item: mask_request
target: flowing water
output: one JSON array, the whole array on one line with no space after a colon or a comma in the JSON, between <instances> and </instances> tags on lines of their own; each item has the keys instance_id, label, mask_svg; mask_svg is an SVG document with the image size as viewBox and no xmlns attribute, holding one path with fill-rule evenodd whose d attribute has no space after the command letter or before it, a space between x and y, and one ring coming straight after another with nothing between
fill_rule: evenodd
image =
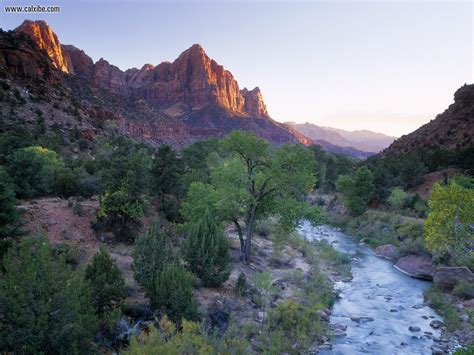
<instances>
[{"instance_id":1,"label":"flowing water","mask_svg":"<svg viewBox=\"0 0 474 355\"><path fill-rule=\"evenodd\" d=\"M335 249L352 257L351 263L353 278L350 282L336 282L336 287L340 292L340 299L336 301L332 311L331 321L333 325L338 323L347 326L346 334L334 337L332 350L325 350L320 354L431 354L431 346L435 344L432 338L440 336L440 331L432 328L429 323L435 319L442 320L432 309L423 304L423 290L429 286L429 282L412 278L396 270L390 261L375 256L369 248L359 244L343 233L339 232L328 226L311 227L310 223L305 223L300 230L309 240L325 240L333 245ZM419 331L409 331L410 326L419 327Z\"/></svg>"}]
</instances>

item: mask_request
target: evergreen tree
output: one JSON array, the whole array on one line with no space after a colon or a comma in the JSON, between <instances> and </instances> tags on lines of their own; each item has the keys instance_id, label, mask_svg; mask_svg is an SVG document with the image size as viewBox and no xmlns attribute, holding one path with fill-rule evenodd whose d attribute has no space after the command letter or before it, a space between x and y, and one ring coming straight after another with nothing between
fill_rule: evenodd
<instances>
[{"instance_id":1,"label":"evergreen tree","mask_svg":"<svg viewBox=\"0 0 474 355\"><path fill-rule=\"evenodd\" d=\"M168 145L161 145L158 149L155 156L151 170L152 176L153 191L162 201L165 195L179 195L181 186L180 178L181 172L181 163L174 150Z\"/></svg>"},{"instance_id":2,"label":"evergreen tree","mask_svg":"<svg viewBox=\"0 0 474 355\"><path fill-rule=\"evenodd\" d=\"M135 242L133 253L133 267L136 281L148 292L154 288L154 281L156 277L162 269L164 264L173 257L172 249L168 242L166 237L161 230L159 222L155 221L150 227L147 232L139 237Z\"/></svg>"},{"instance_id":3,"label":"evergreen tree","mask_svg":"<svg viewBox=\"0 0 474 355\"><path fill-rule=\"evenodd\" d=\"M191 224L188 235L183 245L182 250L183 257L187 264L187 268L200 278L205 286L217 287L228 279L230 272L230 265L229 244L222 230L210 213L208 208L205 214L196 222Z\"/></svg>"},{"instance_id":4,"label":"evergreen tree","mask_svg":"<svg viewBox=\"0 0 474 355\"><path fill-rule=\"evenodd\" d=\"M21 226L20 213L16 207L16 201L13 189L9 181L9 177L5 170L0 167L0 262L2 259L4 254L11 244L14 237L21 234L20 227Z\"/></svg>"},{"instance_id":5,"label":"evergreen tree","mask_svg":"<svg viewBox=\"0 0 474 355\"><path fill-rule=\"evenodd\" d=\"M127 293L125 282L119 269L105 249L101 247L88 266L85 271L85 278L88 283L91 290L93 303L95 307L97 316L101 317L120 307Z\"/></svg>"},{"instance_id":6,"label":"evergreen tree","mask_svg":"<svg viewBox=\"0 0 474 355\"><path fill-rule=\"evenodd\" d=\"M155 280L153 293L148 294L152 304L156 309L160 310L176 323L180 323L182 319L190 320L194 320L198 319L197 304L193 291L193 278L192 274L185 270L182 266L175 262L171 262L164 265L162 270L157 276Z\"/></svg>"},{"instance_id":7,"label":"evergreen tree","mask_svg":"<svg viewBox=\"0 0 474 355\"><path fill-rule=\"evenodd\" d=\"M24 237L18 246L10 249L4 259L5 274L0 277L0 312L2 316L0 326L0 351L26 354L33 353L58 353L71 354L88 353L91 349L91 344L97 328L97 320L90 299L90 292L84 282L81 274L72 271L62 258L54 260L49 242L45 236L39 237Z\"/></svg>"}]
</instances>

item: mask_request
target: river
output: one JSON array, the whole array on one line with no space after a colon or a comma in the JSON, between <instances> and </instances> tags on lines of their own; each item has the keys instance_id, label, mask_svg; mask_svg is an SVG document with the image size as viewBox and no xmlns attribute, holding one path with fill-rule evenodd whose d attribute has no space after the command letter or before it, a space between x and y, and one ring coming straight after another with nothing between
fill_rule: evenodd
<instances>
[{"instance_id":1,"label":"river","mask_svg":"<svg viewBox=\"0 0 474 355\"><path fill-rule=\"evenodd\" d=\"M353 278L350 282L337 282L335 286L340 291L340 297L333 306L331 318L331 324L340 324L340 328L346 328L342 335L336 336L333 341L333 346L331 350L324 350L319 354L432 354L431 347L436 344L432 337L440 337L440 331L432 328L430 322L442 319L435 311L423 304L423 290L430 286L429 282L410 277L396 270L390 261L375 256L367 246L359 244L348 236L328 226L311 227L310 223L305 223L301 229L302 234L309 240L325 240L333 245L335 249L352 257L351 263Z\"/></svg>"}]
</instances>

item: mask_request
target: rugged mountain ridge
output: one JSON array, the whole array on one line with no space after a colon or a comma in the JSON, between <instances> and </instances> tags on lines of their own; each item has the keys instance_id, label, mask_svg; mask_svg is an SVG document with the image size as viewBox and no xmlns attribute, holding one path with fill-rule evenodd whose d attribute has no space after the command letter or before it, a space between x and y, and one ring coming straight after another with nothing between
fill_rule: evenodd
<instances>
[{"instance_id":1,"label":"rugged mountain ridge","mask_svg":"<svg viewBox=\"0 0 474 355\"><path fill-rule=\"evenodd\" d=\"M241 90L231 73L208 56L200 45L194 45L183 53L173 62L164 62L158 65L146 64L140 69L133 68L123 71L102 58L95 63L84 51L72 45L61 44L56 35L45 21L26 21L13 32L3 32L4 36L15 36L14 41L25 41L34 43L44 56L36 52L35 57L49 57L51 63L42 71L47 71L70 89L73 102L80 103L79 107L86 108L85 113L107 111L125 133L153 144L169 143L178 146L202 139L222 137L230 131L235 129L250 130L276 144L291 143L313 144L312 140L296 132L286 125L273 120L269 116L259 88ZM4 60L5 71L10 72L17 70L16 61ZM94 95L104 98L112 94L121 99L116 101L116 107L110 104L111 100L97 99ZM27 56L23 56L24 62L22 66L31 69L32 64L28 62ZM1 56L5 57L7 48L1 48ZM36 80L35 75L43 78L37 69L37 73L29 78ZM101 108L91 103L96 101L105 106ZM132 107L140 112L129 111Z\"/></svg>"},{"instance_id":2,"label":"rugged mountain ridge","mask_svg":"<svg viewBox=\"0 0 474 355\"><path fill-rule=\"evenodd\" d=\"M198 140L223 137L233 129L252 131L275 144L294 143L312 144L311 140L268 117L259 88L249 91L245 89L233 98L227 93L237 93L238 85L228 72L207 57L200 46L194 46L182 54L181 59L188 58L184 63L174 62L176 67L185 67L185 73L168 72L173 63L164 63L156 67L150 64L124 72L102 59L96 63L83 51L71 45L61 45L53 31L40 27L48 25L43 21L28 22L15 31L0 31L0 80L5 91L0 86L0 100L7 104L0 108L0 120L14 127L20 122L28 129L36 130L36 113L43 115L48 131L63 126L62 134L71 135L92 141L105 134L104 125L109 121L125 134L143 141L150 145L167 144L179 147ZM155 101L147 93L166 85L165 91L171 94L157 97L160 102ZM219 91L219 81L234 80L235 86ZM198 85L200 79L208 80L209 70L216 73L210 82L202 82ZM162 77L152 74L153 70L170 73ZM32 28L32 33L40 33L42 36L31 36L24 28ZM151 83L149 92L140 82ZM188 83L193 80L196 86L194 91ZM194 68L191 58L199 57ZM62 67L60 63L69 63L67 68ZM125 87L128 92L119 94ZM176 93L171 89L177 84ZM207 60L209 67L203 67Z\"/></svg>"},{"instance_id":3,"label":"rugged mountain ridge","mask_svg":"<svg viewBox=\"0 0 474 355\"><path fill-rule=\"evenodd\" d=\"M45 21L26 21L15 30L26 33L43 49L48 53L56 68L66 73L77 75L90 81L93 85L121 95L131 95L138 98L146 99L160 109L166 109L178 104L189 111L200 109L210 104L216 104L238 115L257 117L269 117L262 95L258 87L252 90L240 90L239 85L231 73L208 56L199 44L194 45L184 52L173 62L164 62L156 66L147 63L140 69L133 68L123 71L102 58L95 63L85 52L71 45L61 45L56 35Z\"/></svg>"},{"instance_id":4,"label":"rugged mountain ridge","mask_svg":"<svg viewBox=\"0 0 474 355\"><path fill-rule=\"evenodd\" d=\"M412 151L420 148L445 150L462 149L468 148L474 144L474 84L469 85L465 84L454 93L454 103L449 106L444 112L436 116L436 118L409 134L401 137L395 141L386 149L380 155L397 154Z\"/></svg>"},{"instance_id":5,"label":"rugged mountain ridge","mask_svg":"<svg viewBox=\"0 0 474 355\"><path fill-rule=\"evenodd\" d=\"M323 141L336 146L347 148L346 150L350 150L350 148L362 152L374 154L389 146L396 138L382 134L366 130L352 131L347 131L329 127L319 126L308 122L304 123L286 122L286 123L302 134L310 138L317 143Z\"/></svg>"}]
</instances>

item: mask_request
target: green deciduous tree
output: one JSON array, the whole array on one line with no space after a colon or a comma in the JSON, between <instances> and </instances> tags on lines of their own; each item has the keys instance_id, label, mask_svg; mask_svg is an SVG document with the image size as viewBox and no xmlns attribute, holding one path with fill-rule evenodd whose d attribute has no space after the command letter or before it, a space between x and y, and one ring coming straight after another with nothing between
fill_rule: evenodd
<instances>
[{"instance_id":1,"label":"green deciduous tree","mask_svg":"<svg viewBox=\"0 0 474 355\"><path fill-rule=\"evenodd\" d=\"M153 290L148 295L154 308L158 309L176 323L180 323L182 319L191 320L198 320L197 304L193 290L193 276L180 265L176 262L165 263L162 269L156 277Z\"/></svg>"},{"instance_id":2,"label":"green deciduous tree","mask_svg":"<svg viewBox=\"0 0 474 355\"><path fill-rule=\"evenodd\" d=\"M19 149L13 153L9 160L9 172L15 185L15 191L20 198L30 198L48 195L54 193L58 175L64 168L63 164L56 152L39 146Z\"/></svg>"},{"instance_id":3,"label":"green deciduous tree","mask_svg":"<svg viewBox=\"0 0 474 355\"><path fill-rule=\"evenodd\" d=\"M182 254L187 264L187 268L200 278L205 286L217 287L228 279L230 272L230 263L229 244L221 228L208 209L198 221L191 224L185 240L182 246Z\"/></svg>"},{"instance_id":4,"label":"green deciduous tree","mask_svg":"<svg viewBox=\"0 0 474 355\"><path fill-rule=\"evenodd\" d=\"M354 179L347 175L340 175L336 182L336 189L342 193L345 204L350 214L354 216L357 216L361 214L365 211L374 191L373 176L370 170L365 165L356 171Z\"/></svg>"},{"instance_id":5,"label":"green deciduous tree","mask_svg":"<svg viewBox=\"0 0 474 355\"><path fill-rule=\"evenodd\" d=\"M104 221L107 227L113 230L117 238L122 241L133 239L141 224L140 221L144 214L144 210L146 203L146 199L143 197L133 197L124 184L119 189L112 192L107 192L100 198L100 206L97 215L100 220Z\"/></svg>"},{"instance_id":6,"label":"green deciduous tree","mask_svg":"<svg viewBox=\"0 0 474 355\"><path fill-rule=\"evenodd\" d=\"M104 193L101 199L101 205L97 216L104 222L106 227L112 230L120 240L133 239L141 226L140 222L148 201L145 196L149 191L151 160L146 149L138 143L123 137L115 137L104 145L95 165Z\"/></svg>"},{"instance_id":7,"label":"green deciduous tree","mask_svg":"<svg viewBox=\"0 0 474 355\"><path fill-rule=\"evenodd\" d=\"M90 351L92 341L97 329L97 321L92 304L89 291L84 283L82 275L73 271L61 258L54 260L52 256L51 248L47 237L24 237L17 247L12 247L5 257L4 262L5 273L0 277L0 312L2 316L0 326L0 350L17 353L60 353L75 354L86 353Z\"/></svg>"},{"instance_id":8,"label":"green deciduous tree","mask_svg":"<svg viewBox=\"0 0 474 355\"><path fill-rule=\"evenodd\" d=\"M425 241L428 248L432 251L447 252L456 259L468 255L473 250L474 244L474 233L472 227L474 223L474 189L464 188L453 182L444 187L437 183L434 186L428 203L430 211L424 225Z\"/></svg>"},{"instance_id":9,"label":"green deciduous tree","mask_svg":"<svg viewBox=\"0 0 474 355\"><path fill-rule=\"evenodd\" d=\"M220 147L226 158L211 170L211 184L199 183L191 184L187 199L182 205L182 214L189 221L194 221L202 215L206 208L210 208L212 213L220 219L234 223L239 235L242 259L249 263L251 255L251 244L255 222L271 214L279 217L280 224L289 230L296 227L302 218L312 217L315 224L321 220L322 214L313 212L319 210L311 207L305 201L305 196L314 186L316 179L314 175L315 163L311 152L300 145L286 145L277 149L273 148L268 142L250 133L234 131L220 142Z\"/></svg>"},{"instance_id":10,"label":"green deciduous tree","mask_svg":"<svg viewBox=\"0 0 474 355\"><path fill-rule=\"evenodd\" d=\"M119 308L126 296L127 292L125 282L119 269L105 249L101 247L98 252L93 258L91 263L87 267L85 271L85 278L91 290L93 303L98 316L101 317Z\"/></svg>"}]
</instances>

